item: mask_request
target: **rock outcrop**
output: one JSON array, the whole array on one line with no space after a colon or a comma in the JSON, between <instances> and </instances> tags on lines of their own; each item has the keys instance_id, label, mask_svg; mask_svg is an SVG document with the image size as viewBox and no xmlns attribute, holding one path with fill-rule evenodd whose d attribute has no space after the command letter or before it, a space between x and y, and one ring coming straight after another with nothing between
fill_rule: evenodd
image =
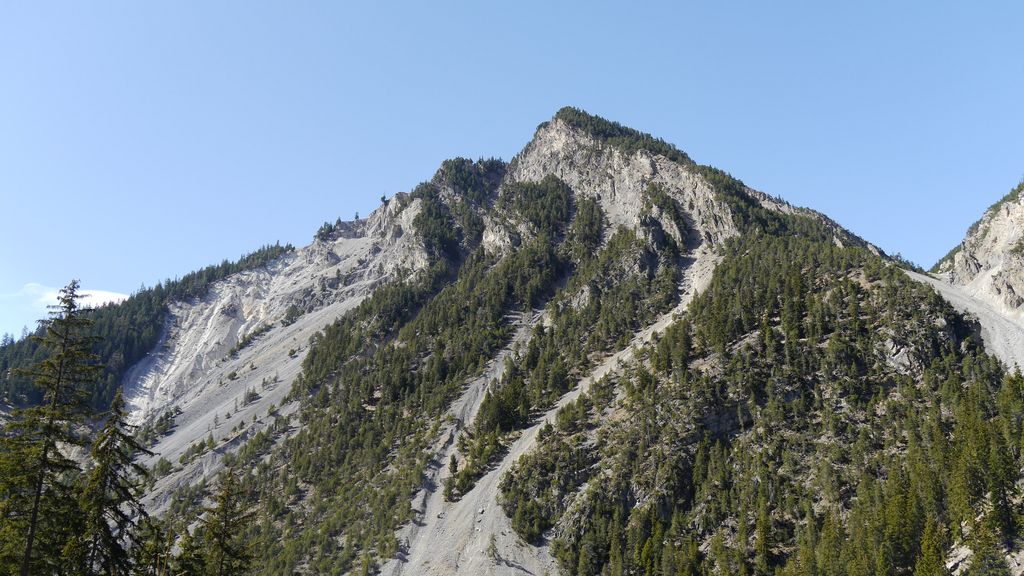
<instances>
[{"instance_id":1,"label":"rock outcrop","mask_svg":"<svg viewBox=\"0 0 1024 576\"><path fill-rule=\"evenodd\" d=\"M957 309L977 322L979 332L987 350L1011 368L1024 368L1024 196L1024 181L986 211L979 221L970 227L963 241L947 255L933 266L929 278L915 273L911 276L930 284Z\"/></svg>"},{"instance_id":2,"label":"rock outcrop","mask_svg":"<svg viewBox=\"0 0 1024 576\"><path fill-rule=\"evenodd\" d=\"M1016 319L1024 318L1024 195L1024 183L1021 183L1006 196L986 211L982 218L972 226L961 244L937 264L933 270L950 283L963 288L966 293L987 303L994 308Z\"/></svg>"}]
</instances>

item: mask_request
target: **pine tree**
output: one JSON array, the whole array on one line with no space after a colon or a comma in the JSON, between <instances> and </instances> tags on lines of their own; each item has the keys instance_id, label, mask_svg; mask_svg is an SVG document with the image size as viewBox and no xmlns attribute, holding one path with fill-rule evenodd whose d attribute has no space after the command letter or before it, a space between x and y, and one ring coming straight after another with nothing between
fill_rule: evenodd
<instances>
[{"instance_id":1,"label":"pine tree","mask_svg":"<svg viewBox=\"0 0 1024 576\"><path fill-rule=\"evenodd\" d=\"M830 510L826 515L822 525L820 536L816 549L816 562L819 572L825 574L840 574L844 573L841 555L843 544L845 537L842 530L842 526L837 518L838 514Z\"/></svg>"},{"instance_id":2,"label":"pine tree","mask_svg":"<svg viewBox=\"0 0 1024 576\"><path fill-rule=\"evenodd\" d=\"M896 469L885 484L886 493L884 515L885 527L883 532L885 541L890 547L888 551L892 554L891 560L897 569L909 569L913 567L913 559L916 553L917 535L921 533L920 509L914 496L910 491L910 482L904 470Z\"/></svg>"},{"instance_id":3,"label":"pine tree","mask_svg":"<svg viewBox=\"0 0 1024 576\"><path fill-rule=\"evenodd\" d=\"M944 562L944 549L939 524L930 516L926 522L925 529L920 546L920 552L917 558L913 574L915 576L945 576L949 574Z\"/></svg>"},{"instance_id":4,"label":"pine tree","mask_svg":"<svg viewBox=\"0 0 1024 576\"><path fill-rule=\"evenodd\" d=\"M1016 479L1012 458L1002 434L998 431L993 431L989 436L991 441L988 453L988 464L986 468L986 478L991 506L985 518L991 532L1000 543L1008 543L1015 532L1012 501Z\"/></svg>"},{"instance_id":5,"label":"pine tree","mask_svg":"<svg viewBox=\"0 0 1024 576\"><path fill-rule=\"evenodd\" d=\"M207 558L202 546L202 541L199 534L191 534L185 530L178 544L180 552L174 561L174 569L172 573L178 575L200 576L207 573Z\"/></svg>"},{"instance_id":6,"label":"pine tree","mask_svg":"<svg viewBox=\"0 0 1024 576\"><path fill-rule=\"evenodd\" d=\"M982 521L971 535L969 545L973 553L966 572L966 576L1008 576L1010 572L1002 551L997 543L997 537L990 530L987 524Z\"/></svg>"},{"instance_id":7,"label":"pine tree","mask_svg":"<svg viewBox=\"0 0 1024 576\"><path fill-rule=\"evenodd\" d=\"M242 533L248 519L248 514L244 509L238 485L238 478L233 470L229 469L223 473L215 507L207 510L203 523L203 529L206 547L206 561L207 573L213 576L233 576L245 574L248 570L251 557Z\"/></svg>"},{"instance_id":8,"label":"pine tree","mask_svg":"<svg viewBox=\"0 0 1024 576\"><path fill-rule=\"evenodd\" d=\"M138 499L138 494L148 473L144 467L132 461L136 454L153 454L140 445L131 433L133 426L127 423L128 414L119 389L114 397L107 422L94 441L91 452L94 466L89 473L80 497L86 528L82 536L86 552L86 563L90 571L111 575L129 574L130 559L125 542L138 526L138 519L146 518L146 514Z\"/></svg>"},{"instance_id":9,"label":"pine tree","mask_svg":"<svg viewBox=\"0 0 1024 576\"><path fill-rule=\"evenodd\" d=\"M51 318L43 322L45 332L37 341L49 353L46 358L24 372L42 392L43 404L16 411L7 425L0 449L0 502L0 535L4 536L0 545L0 567L13 569L11 563L16 563L22 576L61 564L61 552L75 527L76 503L70 480L80 473L79 465L65 456L61 448L85 445L78 432L86 410L86 386L96 381L101 369L90 349L94 339L86 335L91 323L83 314L78 302L81 298L78 280L73 280L60 290L57 305L51 307Z\"/></svg>"},{"instance_id":10,"label":"pine tree","mask_svg":"<svg viewBox=\"0 0 1024 576\"><path fill-rule=\"evenodd\" d=\"M755 568L758 574L770 574L770 564L769 537L772 532L771 521L769 514L767 500L763 483L759 491L758 505L755 527L755 537L754 562Z\"/></svg>"}]
</instances>

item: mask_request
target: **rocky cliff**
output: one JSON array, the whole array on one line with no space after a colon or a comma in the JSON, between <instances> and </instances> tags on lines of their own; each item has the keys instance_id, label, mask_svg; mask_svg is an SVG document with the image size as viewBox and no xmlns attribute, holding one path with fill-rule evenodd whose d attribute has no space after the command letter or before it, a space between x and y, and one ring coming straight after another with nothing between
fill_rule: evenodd
<instances>
[{"instance_id":1,"label":"rocky cliff","mask_svg":"<svg viewBox=\"0 0 1024 576\"><path fill-rule=\"evenodd\" d=\"M256 433L265 430L276 414L290 414L296 404L284 401L308 351L310 337L336 318L350 310L382 283L411 278L426 265L426 253L413 231L413 221L419 212L420 204L403 194L395 197L364 220L338 224L329 234L265 267L239 273L215 284L205 299L173 303L161 342L155 351L129 372L124 383L134 422L147 427L168 413L173 423L152 445L154 455L142 462L151 468L162 458L173 464L172 471L159 479L146 497L152 512L163 513L173 490L212 478L220 470L223 455L235 451Z\"/></svg>"}]
</instances>

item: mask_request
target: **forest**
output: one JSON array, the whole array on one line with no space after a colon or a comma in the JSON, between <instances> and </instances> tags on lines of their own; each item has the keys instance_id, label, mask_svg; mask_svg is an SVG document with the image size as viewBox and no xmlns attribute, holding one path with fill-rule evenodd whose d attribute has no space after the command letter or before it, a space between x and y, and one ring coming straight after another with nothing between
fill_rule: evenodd
<instances>
[{"instance_id":1,"label":"forest","mask_svg":"<svg viewBox=\"0 0 1024 576\"><path fill-rule=\"evenodd\" d=\"M672 326L623 378L602 384L560 413L556 423L542 431L541 448L520 462L502 482L503 505L523 539L540 543L549 531L564 574L850 574L946 574L946 551L962 542L975 551L966 574L1009 574L1001 551L1018 537L1021 524L1017 478L1022 456L1024 377L1006 373L995 359L986 355L958 315L929 289L910 281L899 269L864 250L793 238L754 235L735 241L707 291L692 303L686 319ZM893 348L905 350L904 365L893 359Z\"/></svg>"}]
</instances>

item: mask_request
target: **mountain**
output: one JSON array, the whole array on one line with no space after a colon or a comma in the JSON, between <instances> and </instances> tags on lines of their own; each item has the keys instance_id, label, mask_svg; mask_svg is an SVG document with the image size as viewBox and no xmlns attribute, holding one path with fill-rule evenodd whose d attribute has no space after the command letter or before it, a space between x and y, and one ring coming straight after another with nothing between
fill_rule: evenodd
<instances>
[{"instance_id":1,"label":"mountain","mask_svg":"<svg viewBox=\"0 0 1024 576\"><path fill-rule=\"evenodd\" d=\"M1006 369L1022 354L1010 286L1017 286L1017 195L990 210L956 253L939 263L936 276L915 274L823 215L752 189L721 170L699 164L663 140L568 107L538 127L533 139L511 160L446 160L430 180L388 199L366 219L323 225L311 244L232 271L195 293L161 299L152 351L122 373L132 413L154 455L140 461L154 472L143 503L176 535L192 534L226 467L236 474L252 522L243 534L260 574L928 574L1020 566L1019 513L1024 407L1024 379Z\"/></svg>"}]
</instances>

